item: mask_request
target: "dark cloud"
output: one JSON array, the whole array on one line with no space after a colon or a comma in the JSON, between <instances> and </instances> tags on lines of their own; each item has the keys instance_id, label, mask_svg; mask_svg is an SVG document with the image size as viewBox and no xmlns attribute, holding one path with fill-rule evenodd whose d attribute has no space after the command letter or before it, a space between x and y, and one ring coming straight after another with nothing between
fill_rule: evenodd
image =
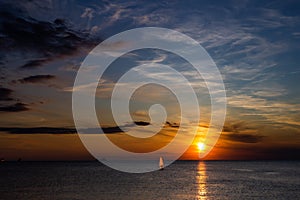
<instances>
[{"instance_id":1,"label":"dark cloud","mask_svg":"<svg viewBox=\"0 0 300 200\"><path fill-rule=\"evenodd\" d=\"M17 99L12 98L12 95L14 91L10 89L2 87L0 87L0 101L2 101L0 106L0 112L18 112L25 111L29 110L29 109L26 104L17 101L20 101ZM4 103L3 101L16 101L16 103L9 105L8 106L6 102Z\"/></svg>"},{"instance_id":2,"label":"dark cloud","mask_svg":"<svg viewBox=\"0 0 300 200\"><path fill-rule=\"evenodd\" d=\"M28 109L27 104L21 103L14 103L16 104L5 106L0 106L0 112L18 112L25 111L29 110L29 107Z\"/></svg>"},{"instance_id":3,"label":"dark cloud","mask_svg":"<svg viewBox=\"0 0 300 200\"><path fill-rule=\"evenodd\" d=\"M53 75L36 75L32 76L26 77L22 79L17 80L21 83L44 83L48 81L48 80L55 79L55 76Z\"/></svg>"},{"instance_id":4,"label":"dark cloud","mask_svg":"<svg viewBox=\"0 0 300 200\"><path fill-rule=\"evenodd\" d=\"M223 139L237 142L248 143L257 143L262 141L265 136L260 136L262 135L255 134L256 130L253 128L245 124L247 123L244 122L237 122L233 123L227 123L223 128L223 132L224 132L221 136ZM246 131L249 131L254 132L252 134Z\"/></svg>"},{"instance_id":5,"label":"dark cloud","mask_svg":"<svg viewBox=\"0 0 300 200\"><path fill-rule=\"evenodd\" d=\"M135 121L134 124L140 126L146 126L150 125L150 122L140 121Z\"/></svg>"},{"instance_id":6,"label":"dark cloud","mask_svg":"<svg viewBox=\"0 0 300 200\"><path fill-rule=\"evenodd\" d=\"M0 127L0 131L5 132L7 132L11 134L74 134L78 131L74 128L70 128L50 127L32 127L28 128L12 127ZM131 127L136 125L141 126L146 126L151 124L149 122L139 121L135 121L134 123L123 125L125 126L116 126L102 127L103 132L107 134L122 133L126 132L126 128ZM80 133L85 134L95 134L99 133L99 128L88 128L86 129L82 129L81 128Z\"/></svg>"},{"instance_id":7,"label":"dark cloud","mask_svg":"<svg viewBox=\"0 0 300 200\"><path fill-rule=\"evenodd\" d=\"M253 130L253 128L248 126L247 126L245 122L236 122L234 123L227 123L223 128L223 132L228 132L239 133L240 131L249 130Z\"/></svg>"},{"instance_id":8,"label":"dark cloud","mask_svg":"<svg viewBox=\"0 0 300 200\"><path fill-rule=\"evenodd\" d=\"M244 134L240 133L241 134L237 133L232 133L228 134L224 134L222 135L222 139L238 142L247 143L257 143L262 141L264 137L264 136L248 134L242 133Z\"/></svg>"},{"instance_id":9,"label":"dark cloud","mask_svg":"<svg viewBox=\"0 0 300 200\"><path fill-rule=\"evenodd\" d=\"M73 134L77 133L77 130L74 128L54 127L31 127L27 128L13 127L0 127L0 131L5 132L12 134ZM114 126L112 127L106 127L102 128L103 132L108 134L113 133L118 133L123 132L118 126ZM81 133L90 134L97 134L99 129L94 128L91 128L87 129L83 129L79 132Z\"/></svg>"},{"instance_id":10,"label":"dark cloud","mask_svg":"<svg viewBox=\"0 0 300 200\"><path fill-rule=\"evenodd\" d=\"M17 103L10 105L6 105L6 103L0 105L0 112L20 112L29 110L29 109L26 104L19 102L18 101L20 100L12 98L12 94L14 91L10 89L2 87L0 87L0 101L16 101L18 102Z\"/></svg>"},{"instance_id":11,"label":"dark cloud","mask_svg":"<svg viewBox=\"0 0 300 200\"><path fill-rule=\"evenodd\" d=\"M168 121L166 121L165 126L166 128L166 126L174 128L179 128L180 126L180 124L176 123L172 123Z\"/></svg>"},{"instance_id":12,"label":"dark cloud","mask_svg":"<svg viewBox=\"0 0 300 200\"><path fill-rule=\"evenodd\" d=\"M114 127L102 127L103 132L107 134L117 133L121 133L124 132L121 128L117 126L112 126ZM97 128L89 128L87 129L82 129L81 128L80 133L89 134L95 134L99 133L99 129Z\"/></svg>"},{"instance_id":13,"label":"dark cloud","mask_svg":"<svg viewBox=\"0 0 300 200\"><path fill-rule=\"evenodd\" d=\"M26 128L8 127L0 127L0 131L5 132L7 132L13 134L71 134L76 133L76 129L70 128L64 128L46 127L34 127Z\"/></svg>"},{"instance_id":14,"label":"dark cloud","mask_svg":"<svg viewBox=\"0 0 300 200\"><path fill-rule=\"evenodd\" d=\"M106 133L119 133L124 132L120 127L116 126L114 127L106 127L102 128L103 132Z\"/></svg>"},{"instance_id":15,"label":"dark cloud","mask_svg":"<svg viewBox=\"0 0 300 200\"><path fill-rule=\"evenodd\" d=\"M35 56L28 62L21 66L22 69L34 68L59 57L64 56L72 55L76 53L81 49L86 48L91 48L100 42L100 39L90 38L88 32L80 30L76 30L70 23L63 19L56 19L53 21L42 21L33 18L25 11L19 8L18 9L18 4L0 4L0 52L4 54L8 52L31 52ZM39 59L36 59L37 55Z\"/></svg>"},{"instance_id":16,"label":"dark cloud","mask_svg":"<svg viewBox=\"0 0 300 200\"><path fill-rule=\"evenodd\" d=\"M54 127L31 127L27 128L15 127L0 127L0 131L5 132L12 134L74 134L78 131L74 128ZM118 126L114 126L102 127L103 132L107 134L119 133L123 133L125 132L121 129L123 128L124 129L133 125L134 124L129 125L126 125L122 126L122 128ZM86 129L82 129L81 128L80 133L87 134L95 134L99 133L99 128L88 128ZM142 126L146 126L146 124L151 124L148 122L144 122L140 121L138 122L134 122L139 124Z\"/></svg>"},{"instance_id":17,"label":"dark cloud","mask_svg":"<svg viewBox=\"0 0 300 200\"><path fill-rule=\"evenodd\" d=\"M40 67L42 65L46 62L47 62L47 59L34 59L36 60L31 60L26 63L20 67L24 69L35 68Z\"/></svg>"},{"instance_id":18,"label":"dark cloud","mask_svg":"<svg viewBox=\"0 0 300 200\"><path fill-rule=\"evenodd\" d=\"M11 96L13 92L13 90L6 88L0 87L0 101L12 101L13 99Z\"/></svg>"}]
</instances>

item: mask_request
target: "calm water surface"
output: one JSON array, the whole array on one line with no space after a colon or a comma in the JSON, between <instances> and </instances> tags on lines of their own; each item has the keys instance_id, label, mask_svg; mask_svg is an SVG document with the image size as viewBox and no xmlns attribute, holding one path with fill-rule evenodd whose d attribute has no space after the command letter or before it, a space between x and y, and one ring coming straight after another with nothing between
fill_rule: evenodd
<instances>
[{"instance_id":1,"label":"calm water surface","mask_svg":"<svg viewBox=\"0 0 300 200\"><path fill-rule=\"evenodd\" d=\"M132 200L137 199L181 199L263 199L300 199L300 161L250 161L246 162L238 161L208 161L204 162L188 161L178 161L164 169L166 170L142 174L131 174L119 172L102 165L97 162L22 162L18 163L10 162L0 163L0 199L5 200L22 199L45 200L79 200L84 199L91 200L128 199Z\"/></svg>"}]
</instances>

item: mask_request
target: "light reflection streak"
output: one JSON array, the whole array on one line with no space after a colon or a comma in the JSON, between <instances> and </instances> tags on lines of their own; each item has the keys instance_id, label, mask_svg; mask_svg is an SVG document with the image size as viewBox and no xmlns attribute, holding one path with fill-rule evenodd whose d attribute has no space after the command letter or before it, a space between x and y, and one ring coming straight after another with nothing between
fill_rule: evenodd
<instances>
[{"instance_id":1,"label":"light reflection streak","mask_svg":"<svg viewBox=\"0 0 300 200\"><path fill-rule=\"evenodd\" d=\"M197 199L200 200L207 200L207 185L206 181L207 177L206 172L206 167L205 162L201 161L200 161L198 165L197 172L197 182L198 186Z\"/></svg>"}]
</instances>

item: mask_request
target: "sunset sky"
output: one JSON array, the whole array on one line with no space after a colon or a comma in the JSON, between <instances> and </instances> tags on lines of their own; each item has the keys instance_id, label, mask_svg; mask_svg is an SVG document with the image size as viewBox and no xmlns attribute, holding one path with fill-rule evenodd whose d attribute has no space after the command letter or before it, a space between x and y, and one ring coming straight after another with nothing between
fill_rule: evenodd
<instances>
[{"instance_id":1,"label":"sunset sky","mask_svg":"<svg viewBox=\"0 0 300 200\"><path fill-rule=\"evenodd\" d=\"M138 1L77 1L73 0L21 1L8 2L0 0L0 157L9 160L75 160L93 159L81 142L76 132L72 114L72 96L73 86L77 71L87 54L98 44L111 36L129 29L143 27L160 27L172 29L183 33L197 41L204 47L216 64L223 78L227 97L227 112L223 131L215 147L204 159L213 160L287 159L300 159L300 151L300 1L213 1ZM165 106L168 116L159 134L149 139L138 139L126 135L126 128L130 128L134 123L130 122L117 126L113 120L109 109L111 93L115 83L126 71L140 64L163 64L171 66L188 77L197 93L201 115L201 121L191 123L189 128L198 128L199 133L190 147L180 159L198 160L202 149L197 146L209 128L210 110L210 100L207 88L202 80L186 61L171 53L160 50L147 49L128 53L115 61L105 73L98 86L96 96L96 109L100 123L111 141L123 149L135 152L150 152L162 147L171 142L179 126L180 112L176 98L170 91L157 85L149 85L138 89L132 98L130 110L133 119L146 133L149 121L148 109L151 105L159 103ZM109 49L122 48L126 41L112 44ZM149 74L139 74L141 79ZM171 72L167 77L172 78Z\"/></svg>"}]
</instances>

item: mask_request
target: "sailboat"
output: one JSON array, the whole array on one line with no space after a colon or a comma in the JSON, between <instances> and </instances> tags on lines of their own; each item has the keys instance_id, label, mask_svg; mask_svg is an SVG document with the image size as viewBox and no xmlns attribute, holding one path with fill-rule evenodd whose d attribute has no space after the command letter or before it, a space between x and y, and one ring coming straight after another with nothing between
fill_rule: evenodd
<instances>
[{"instance_id":1,"label":"sailboat","mask_svg":"<svg viewBox=\"0 0 300 200\"><path fill-rule=\"evenodd\" d=\"M162 170L164 169L164 161L162 157L160 157L159 162L159 169Z\"/></svg>"}]
</instances>

